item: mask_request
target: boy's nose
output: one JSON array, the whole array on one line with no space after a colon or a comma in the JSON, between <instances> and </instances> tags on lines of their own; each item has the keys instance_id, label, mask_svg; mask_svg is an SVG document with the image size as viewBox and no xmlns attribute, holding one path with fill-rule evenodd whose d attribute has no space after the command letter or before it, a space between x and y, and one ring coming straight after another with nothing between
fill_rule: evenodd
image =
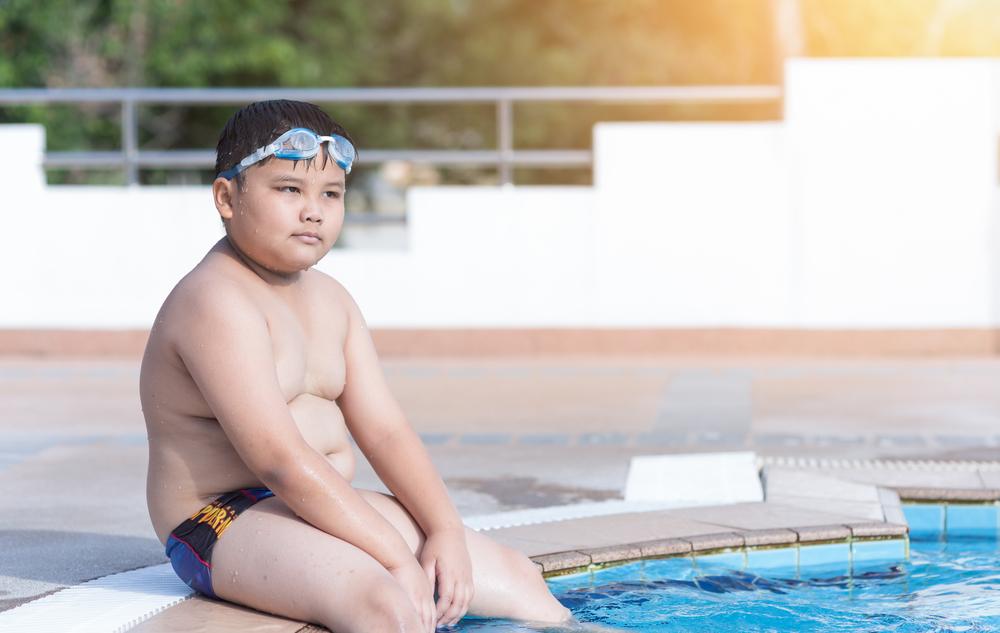
<instances>
[{"instance_id":1,"label":"boy's nose","mask_svg":"<svg viewBox=\"0 0 1000 633\"><path fill-rule=\"evenodd\" d=\"M306 199L302 210L301 217L301 221L311 221L319 223L323 222L323 211L319 201L310 199Z\"/></svg>"}]
</instances>

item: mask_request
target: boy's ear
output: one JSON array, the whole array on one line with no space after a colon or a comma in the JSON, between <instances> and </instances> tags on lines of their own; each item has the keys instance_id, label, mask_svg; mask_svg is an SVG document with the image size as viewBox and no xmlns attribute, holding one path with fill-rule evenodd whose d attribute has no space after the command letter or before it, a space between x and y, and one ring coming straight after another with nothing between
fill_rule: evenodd
<instances>
[{"instance_id":1,"label":"boy's ear","mask_svg":"<svg viewBox=\"0 0 1000 633\"><path fill-rule=\"evenodd\" d=\"M234 207L238 186L235 179L231 180L220 177L213 182L213 197L218 212L223 219L231 219L234 214Z\"/></svg>"}]
</instances>

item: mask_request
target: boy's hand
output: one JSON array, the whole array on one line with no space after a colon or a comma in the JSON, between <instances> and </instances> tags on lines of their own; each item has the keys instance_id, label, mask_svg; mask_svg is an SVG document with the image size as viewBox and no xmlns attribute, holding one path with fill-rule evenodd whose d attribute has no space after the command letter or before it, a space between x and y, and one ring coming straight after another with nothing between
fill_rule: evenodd
<instances>
[{"instance_id":1,"label":"boy's hand","mask_svg":"<svg viewBox=\"0 0 1000 633\"><path fill-rule=\"evenodd\" d=\"M396 579L409 597L427 632L432 633L435 627L435 614L432 585L429 585L420 567L414 559L413 563L408 563L392 569L388 569L389 573Z\"/></svg>"},{"instance_id":2,"label":"boy's hand","mask_svg":"<svg viewBox=\"0 0 1000 633\"><path fill-rule=\"evenodd\" d=\"M451 532L438 532L427 535L420 557L420 562L432 587L436 585L438 597L436 608L436 626L454 625L466 614L474 594L471 559L465 541L463 530Z\"/></svg>"}]
</instances>

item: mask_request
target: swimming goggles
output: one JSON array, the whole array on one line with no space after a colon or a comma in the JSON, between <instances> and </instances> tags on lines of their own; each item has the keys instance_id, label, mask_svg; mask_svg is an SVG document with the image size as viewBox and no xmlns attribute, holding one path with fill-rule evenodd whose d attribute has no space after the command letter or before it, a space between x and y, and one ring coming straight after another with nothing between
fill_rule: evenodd
<instances>
[{"instance_id":1,"label":"swimming goggles","mask_svg":"<svg viewBox=\"0 0 1000 633\"><path fill-rule=\"evenodd\" d=\"M323 143L328 143L329 156L349 175L356 153L350 141L339 135L321 136L306 128L294 128L281 135L273 142L255 151L233 168L220 173L219 177L229 179L258 162L272 155L282 159L297 160L311 159L318 153Z\"/></svg>"}]
</instances>

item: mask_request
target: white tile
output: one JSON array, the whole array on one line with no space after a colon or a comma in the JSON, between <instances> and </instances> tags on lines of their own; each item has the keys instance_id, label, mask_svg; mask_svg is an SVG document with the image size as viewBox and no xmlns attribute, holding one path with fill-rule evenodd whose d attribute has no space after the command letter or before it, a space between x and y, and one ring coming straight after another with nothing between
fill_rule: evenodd
<instances>
[{"instance_id":1,"label":"white tile","mask_svg":"<svg viewBox=\"0 0 1000 633\"><path fill-rule=\"evenodd\" d=\"M747 451L676 455L638 456L631 459L624 495L626 501L654 501L678 503L688 502L692 505L715 505L763 501L763 494L757 470L755 453Z\"/></svg>"}]
</instances>

